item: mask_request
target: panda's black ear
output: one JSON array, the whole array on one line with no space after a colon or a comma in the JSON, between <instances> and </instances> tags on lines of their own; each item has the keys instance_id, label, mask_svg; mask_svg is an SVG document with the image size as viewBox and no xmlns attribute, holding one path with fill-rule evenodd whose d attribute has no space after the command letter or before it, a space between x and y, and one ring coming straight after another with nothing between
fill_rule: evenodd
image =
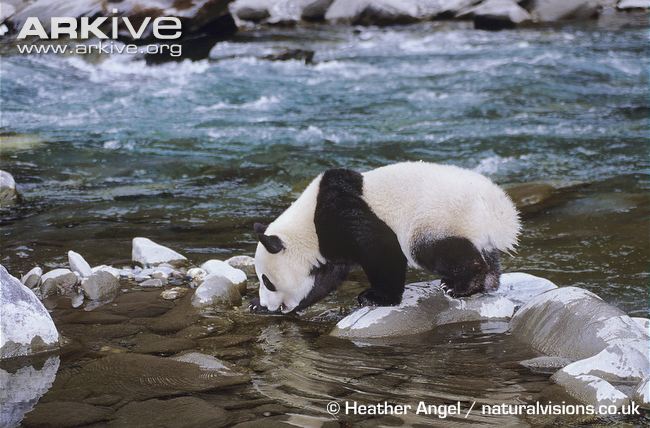
<instances>
[{"instance_id":1,"label":"panda's black ear","mask_svg":"<svg viewBox=\"0 0 650 428\"><path fill-rule=\"evenodd\" d=\"M274 254L278 253L284 249L285 249L284 243L282 241L277 235L269 235L261 234L257 236L259 240L263 245L269 253Z\"/></svg>"},{"instance_id":2,"label":"panda's black ear","mask_svg":"<svg viewBox=\"0 0 650 428\"><path fill-rule=\"evenodd\" d=\"M268 226L260 223L255 222L257 223L254 223L254 232L259 235L264 234Z\"/></svg>"}]
</instances>

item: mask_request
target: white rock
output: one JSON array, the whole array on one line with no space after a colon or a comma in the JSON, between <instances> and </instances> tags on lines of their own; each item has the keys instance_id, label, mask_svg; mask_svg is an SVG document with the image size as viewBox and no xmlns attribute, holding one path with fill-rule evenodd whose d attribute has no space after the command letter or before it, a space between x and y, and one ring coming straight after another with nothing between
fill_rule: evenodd
<instances>
[{"instance_id":1,"label":"white rock","mask_svg":"<svg viewBox=\"0 0 650 428\"><path fill-rule=\"evenodd\" d=\"M139 284L140 287L149 288L158 288L163 286L164 285L161 279L156 278L152 278L144 281Z\"/></svg>"},{"instance_id":2,"label":"white rock","mask_svg":"<svg viewBox=\"0 0 650 428\"><path fill-rule=\"evenodd\" d=\"M440 287L440 281L435 281L428 283L417 283L407 285L400 305L387 307L364 307L354 312L341 320L330 334L338 337L359 338L372 338L398 336L420 333L434 329L442 325L462 322L501 319L507 319L511 317L514 311L514 304L504 296L486 295L476 295L468 298L458 299L451 298Z\"/></svg>"},{"instance_id":3,"label":"white rock","mask_svg":"<svg viewBox=\"0 0 650 428\"><path fill-rule=\"evenodd\" d=\"M590 404L596 406L606 405L607 406L613 405L619 408L630 401L626 395L610 383L603 379L592 375L587 375L571 376L561 371L559 371L551 377L553 381L564 388L566 392L581 403Z\"/></svg>"},{"instance_id":4,"label":"white rock","mask_svg":"<svg viewBox=\"0 0 650 428\"><path fill-rule=\"evenodd\" d=\"M255 276L256 273L255 268L255 259L249 256L241 255L239 256L235 256L228 259L224 262L236 269L241 270L250 276Z\"/></svg>"},{"instance_id":5,"label":"white rock","mask_svg":"<svg viewBox=\"0 0 650 428\"><path fill-rule=\"evenodd\" d=\"M643 381L640 382L634 390L632 396L632 400L636 403L642 407L646 409L650 409L650 377L646 377Z\"/></svg>"},{"instance_id":6,"label":"white rock","mask_svg":"<svg viewBox=\"0 0 650 428\"><path fill-rule=\"evenodd\" d=\"M518 307L529 301L534 297L550 290L558 288L557 285L546 279L525 273L514 272L512 273L505 273L500 276L500 282L499 289L493 292L494 295L504 296L513 302Z\"/></svg>"},{"instance_id":7,"label":"white rock","mask_svg":"<svg viewBox=\"0 0 650 428\"><path fill-rule=\"evenodd\" d=\"M189 352L179 356L172 357L172 359L197 365L204 370L215 371L227 376L239 375L232 366L218 359L213 356L197 352Z\"/></svg>"},{"instance_id":8,"label":"white rock","mask_svg":"<svg viewBox=\"0 0 650 428\"><path fill-rule=\"evenodd\" d=\"M570 19L583 19L596 18L600 4L600 0L535 0L527 7L534 20L542 22L552 22Z\"/></svg>"},{"instance_id":9,"label":"white rock","mask_svg":"<svg viewBox=\"0 0 650 428\"><path fill-rule=\"evenodd\" d=\"M187 271L187 275L195 282L199 283L203 281L206 275L207 277L207 273L204 269L198 268L192 268Z\"/></svg>"},{"instance_id":10,"label":"white rock","mask_svg":"<svg viewBox=\"0 0 650 428\"><path fill-rule=\"evenodd\" d=\"M241 295L236 284L235 284L227 278L218 274L209 274L195 291L192 301L192 305L196 307L219 306L231 307L241 304Z\"/></svg>"},{"instance_id":11,"label":"white rock","mask_svg":"<svg viewBox=\"0 0 650 428\"><path fill-rule=\"evenodd\" d=\"M160 296L164 299L167 300L174 300L184 296L188 291L188 289L180 287L174 287L170 289L168 289L163 291Z\"/></svg>"},{"instance_id":12,"label":"white rock","mask_svg":"<svg viewBox=\"0 0 650 428\"><path fill-rule=\"evenodd\" d=\"M68 269L60 268L48 272L41 277L42 282L41 289L43 297L44 298L48 297L54 294L58 291L63 294L71 293L75 285L77 285L79 280L76 274Z\"/></svg>"},{"instance_id":13,"label":"white rock","mask_svg":"<svg viewBox=\"0 0 650 428\"><path fill-rule=\"evenodd\" d=\"M139 273L134 276L133 280L139 283L150 279L151 279L151 276L145 274Z\"/></svg>"},{"instance_id":14,"label":"white rock","mask_svg":"<svg viewBox=\"0 0 650 428\"><path fill-rule=\"evenodd\" d=\"M236 285L244 284L247 280L247 276L242 270L236 269L231 266L225 262L218 260L214 259L206 262L201 265L201 268L205 270L208 274L213 275L219 275L223 276L229 280Z\"/></svg>"},{"instance_id":15,"label":"white rock","mask_svg":"<svg viewBox=\"0 0 650 428\"><path fill-rule=\"evenodd\" d=\"M21 281L24 285L31 289L38 287L41 283L41 279L43 274L41 267L35 267L28 272L22 276Z\"/></svg>"},{"instance_id":16,"label":"white rock","mask_svg":"<svg viewBox=\"0 0 650 428\"><path fill-rule=\"evenodd\" d=\"M71 270L78 273L83 277L87 277L92 274L92 270L90 266L83 257L79 254L73 251L68 251L68 259Z\"/></svg>"},{"instance_id":17,"label":"white rock","mask_svg":"<svg viewBox=\"0 0 650 428\"><path fill-rule=\"evenodd\" d=\"M29 288L25 287L22 283L8 273L4 267L0 264L0 306L2 313L0 317L0 359L20 356L24 356L59 348L59 335L50 315L43 305Z\"/></svg>"},{"instance_id":18,"label":"white rock","mask_svg":"<svg viewBox=\"0 0 650 428\"><path fill-rule=\"evenodd\" d=\"M336 22L342 22L365 25L383 25L407 23L422 19L418 2L414 0L335 0L326 12L325 17L326 20Z\"/></svg>"},{"instance_id":19,"label":"white rock","mask_svg":"<svg viewBox=\"0 0 650 428\"><path fill-rule=\"evenodd\" d=\"M108 272L101 270L99 270L83 280L81 286L86 296L92 300L99 300L103 301L112 299L116 296L119 290L120 286L119 280L113 275Z\"/></svg>"},{"instance_id":20,"label":"white rock","mask_svg":"<svg viewBox=\"0 0 650 428\"><path fill-rule=\"evenodd\" d=\"M309 21L323 20L327 11L334 0L305 0L304 5L301 12L301 19Z\"/></svg>"},{"instance_id":21,"label":"white rock","mask_svg":"<svg viewBox=\"0 0 650 428\"><path fill-rule=\"evenodd\" d=\"M94 273L101 271L106 272L112 275L116 278L119 279L122 275L122 271L119 269L115 268L111 266L104 265L101 265L94 267L90 270Z\"/></svg>"},{"instance_id":22,"label":"white rock","mask_svg":"<svg viewBox=\"0 0 650 428\"><path fill-rule=\"evenodd\" d=\"M9 17L14 14L16 10L14 6L11 4L7 2L0 2L0 23L2 23Z\"/></svg>"},{"instance_id":23,"label":"white rock","mask_svg":"<svg viewBox=\"0 0 650 428\"><path fill-rule=\"evenodd\" d=\"M474 7L469 9L458 16L469 15L474 17L475 27L481 29L499 29L512 27L526 22L531 21L531 15L513 0L487 0Z\"/></svg>"},{"instance_id":24,"label":"white rock","mask_svg":"<svg viewBox=\"0 0 650 428\"><path fill-rule=\"evenodd\" d=\"M573 362L560 370L571 376L587 375L591 375L599 377L610 382L620 382L641 381L650 374L650 361L648 355L648 344L647 340L633 340L620 343L614 343L594 356Z\"/></svg>"},{"instance_id":25,"label":"white rock","mask_svg":"<svg viewBox=\"0 0 650 428\"><path fill-rule=\"evenodd\" d=\"M650 336L650 319L647 318L635 317L630 318L641 327L646 333L646 334Z\"/></svg>"},{"instance_id":26,"label":"white rock","mask_svg":"<svg viewBox=\"0 0 650 428\"><path fill-rule=\"evenodd\" d=\"M7 371L0 369L0 403L0 426L7 427L15 427L20 426L25 414L32 410L38 401L50 388L54 381L59 367L60 361L58 356L50 356L43 364L34 366L30 365L24 366L16 370Z\"/></svg>"},{"instance_id":27,"label":"white rock","mask_svg":"<svg viewBox=\"0 0 650 428\"><path fill-rule=\"evenodd\" d=\"M650 0L620 0L617 5L617 9L623 10L638 9L650 9Z\"/></svg>"},{"instance_id":28,"label":"white rock","mask_svg":"<svg viewBox=\"0 0 650 428\"><path fill-rule=\"evenodd\" d=\"M16 184L14 179L12 175L6 171L0 170L0 204L6 204L13 203L18 198L18 194L16 188Z\"/></svg>"},{"instance_id":29,"label":"white rock","mask_svg":"<svg viewBox=\"0 0 650 428\"><path fill-rule=\"evenodd\" d=\"M168 248L154 242L147 238L139 237L133 238L132 247L132 260L145 266L154 266L163 263L168 263L172 265L177 265L185 263L187 259L182 255Z\"/></svg>"},{"instance_id":30,"label":"white rock","mask_svg":"<svg viewBox=\"0 0 650 428\"><path fill-rule=\"evenodd\" d=\"M160 271L156 271L152 274L152 278L161 280L164 283L162 284L166 284L167 283L168 275L167 273Z\"/></svg>"}]
</instances>

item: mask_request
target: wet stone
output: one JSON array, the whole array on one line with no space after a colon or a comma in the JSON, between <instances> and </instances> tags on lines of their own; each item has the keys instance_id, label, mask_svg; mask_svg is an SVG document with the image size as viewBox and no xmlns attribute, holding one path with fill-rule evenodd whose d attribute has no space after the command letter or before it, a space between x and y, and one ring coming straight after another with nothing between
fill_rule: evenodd
<instances>
[{"instance_id":1,"label":"wet stone","mask_svg":"<svg viewBox=\"0 0 650 428\"><path fill-rule=\"evenodd\" d=\"M144 322L147 327L151 330L158 333L172 333L183 329L197 322L201 317L198 311L191 304L192 294L187 294L186 296L173 302L174 307L163 315L153 319L139 322Z\"/></svg>"},{"instance_id":2,"label":"wet stone","mask_svg":"<svg viewBox=\"0 0 650 428\"><path fill-rule=\"evenodd\" d=\"M181 351L193 348L195 345L193 341L185 338L161 336L153 334L143 333L144 334L139 334L125 342L121 343L130 345L133 352L145 354L170 355L177 353Z\"/></svg>"},{"instance_id":3,"label":"wet stone","mask_svg":"<svg viewBox=\"0 0 650 428\"><path fill-rule=\"evenodd\" d=\"M101 407L78 402L62 401L52 401L50 402L40 403L35 409L28 413L22 423L25 427L73 427L95 423L110 420L113 414L113 409L106 407Z\"/></svg>"},{"instance_id":4,"label":"wet stone","mask_svg":"<svg viewBox=\"0 0 650 428\"><path fill-rule=\"evenodd\" d=\"M180 397L167 400L154 399L141 402L130 403L121 408L116 412L114 420L109 423L108 427L119 427L142 426L159 427L164 426L175 427L179 426L208 427L221 427L229 424L228 415L226 411L198 398L192 397Z\"/></svg>"},{"instance_id":5,"label":"wet stone","mask_svg":"<svg viewBox=\"0 0 650 428\"><path fill-rule=\"evenodd\" d=\"M92 300L109 300L115 297L119 291L120 285L119 281L116 277L109 273L104 271L98 271L83 280L81 286L86 296Z\"/></svg>"}]
</instances>

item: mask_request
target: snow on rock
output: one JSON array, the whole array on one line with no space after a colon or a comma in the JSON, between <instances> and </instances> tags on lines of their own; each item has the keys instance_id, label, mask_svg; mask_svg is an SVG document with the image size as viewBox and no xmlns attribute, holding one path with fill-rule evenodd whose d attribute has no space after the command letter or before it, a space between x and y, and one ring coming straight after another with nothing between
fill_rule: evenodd
<instances>
[{"instance_id":1,"label":"snow on rock","mask_svg":"<svg viewBox=\"0 0 650 428\"><path fill-rule=\"evenodd\" d=\"M255 276L256 273L255 268L255 259L249 256L241 255L232 257L226 260L225 263L236 269L243 271L246 275Z\"/></svg>"},{"instance_id":2,"label":"snow on rock","mask_svg":"<svg viewBox=\"0 0 650 428\"><path fill-rule=\"evenodd\" d=\"M237 285L224 276L217 274L209 274L195 291L192 301L194 307L204 307L219 306L230 307L240 305L242 298Z\"/></svg>"},{"instance_id":3,"label":"snow on rock","mask_svg":"<svg viewBox=\"0 0 650 428\"><path fill-rule=\"evenodd\" d=\"M90 266L83 257L79 254L73 251L68 251L68 259L71 270L78 273L82 277L87 277L92 274L92 270Z\"/></svg>"},{"instance_id":4,"label":"snow on rock","mask_svg":"<svg viewBox=\"0 0 650 428\"><path fill-rule=\"evenodd\" d=\"M35 267L28 272L22 276L21 281L25 286L31 289L38 287L41 283L41 279L43 274L41 267Z\"/></svg>"},{"instance_id":5,"label":"snow on rock","mask_svg":"<svg viewBox=\"0 0 650 428\"><path fill-rule=\"evenodd\" d=\"M65 294L72 292L74 286L78 284L79 280L78 276L75 273L68 269L60 268L48 272L42 276L41 293L43 298L46 298L55 294L58 292Z\"/></svg>"},{"instance_id":6,"label":"snow on rock","mask_svg":"<svg viewBox=\"0 0 650 428\"><path fill-rule=\"evenodd\" d=\"M154 242L147 238L137 237L132 240L132 260L146 267L153 266L164 263L168 263L172 265L182 265L187 261L186 257L180 254L175 251Z\"/></svg>"},{"instance_id":7,"label":"snow on rock","mask_svg":"<svg viewBox=\"0 0 650 428\"><path fill-rule=\"evenodd\" d=\"M10 427L19 426L25 414L32 410L41 397L49 390L54 381L59 367L60 361L58 356L51 356L41 365L29 365L21 367L16 370L7 371L0 369L0 403L0 426L5 427Z\"/></svg>"},{"instance_id":8,"label":"snow on rock","mask_svg":"<svg viewBox=\"0 0 650 428\"><path fill-rule=\"evenodd\" d=\"M227 263L219 260L214 259L206 262L201 265L201 269L205 270L210 275L218 275L226 278L238 287L241 292L245 292L247 276L242 270L234 268Z\"/></svg>"},{"instance_id":9,"label":"snow on rock","mask_svg":"<svg viewBox=\"0 0 650 428\"><path fill-rule=\"evenodd\" d=\"M2 308L2 315L0 319L0 359L13 357L30 355L59 348L59 335L50 315L43 305L32 291L8 273L4 266L0 265L0 308Z\"/></svg>"},{"instance_id":10,"label":"snow on rock","mask_svg":"<svg viewBox=\"0 0 650 428\"><path fill-rule=\"evenodd\" d=\"M100 270L93 273L82 281L81 286L85 294L89 299L102 301L109 300L115 297L119 291L120 285L118 278L108 272Z\"/></svg>"}]
</instances>

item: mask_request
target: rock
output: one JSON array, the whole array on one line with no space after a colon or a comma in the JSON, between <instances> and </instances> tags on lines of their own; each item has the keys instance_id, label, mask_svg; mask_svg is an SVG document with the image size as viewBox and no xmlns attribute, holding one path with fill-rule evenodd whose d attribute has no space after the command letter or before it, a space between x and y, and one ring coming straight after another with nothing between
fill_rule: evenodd
<instances>
[{"instance_id":1,"label":"rock","mask_svg":"<svg viewBox=\"0 0 650 428\"><path fill-rule=\"evenodd\" d=\"M510 29L532 20L530 14L513 0L487 0L477 6L468 10L463 14L472 14L474 21L474 25L475 29L490 30Z\"/></svg>"},{"instance_id":2,"label":"rock","mask_svg":"<svg viewBox=\"0 0 650 428\"><path fill-rule=\"evenodd\" d=\"M164 336L148 333L143 333L135 336L127 342L132 345L131 351L143 354L170 355L175 354L181 351L195 347L195 343L191 340L185 338Z\"/></svg>"},{"instance_id":3,"label":"rock","mask_svg":"<svg viewBox=\"0 0 650 428\"><path fill-rule=\"evenodd\" d=\"M15 13L16 9L12 4L5 2L0 2L0 24L2 23L9 17Z\"/></svg>"},{"instance_id":4,"label":"rock","mask_svg":"<svg viewBox=\"0 0 650 428\"><path fill-rule=\"evenodd\" d=\"M188 291L186 288L178 287L173 287L173 288L166 290L163 291L160 296L162 299L169 300L174 300L184 296L187 292Z\"/></svg>"},{"instance_id":5,"label":"rock","mask_svg":"<svg viewBox=\"0 0 650 428\"><path fill-rule=\"evenodd\" d=\"M540 294L521 307L509 323L513 335L546 355L568 358L574 361L590 357L597 354L612 344L623 343L639 340L647 340L645 333L631 318L618 309L608 304L589 291L575 287L562 287Z\"/></svg>"},{"instance_id":6,"label":"rock","mask_svg":"<svg viewBox=\"0 0 650 428\"><path fill-rule=\"evenodd\" d=\"M389 307L364 307L354 312L341 320L330 334L334 336L352 338L373 338L397 336L420 333L431 330L443 325L462 322L510 318L514 311L514 304L504 296L484 295L476 295L469 298L459 299L450 298L439 286L440 281L434 281L430 283L417 283L407 285L400 305Z\"/></svg>"},{"instance_id":7,"label":"rock","mask_svg":"<svg viewBox=\"0 0 650 428\"><path fill-rule=\"evenodd\" d=\"M223 306L228 307L237 306L241 304L242 297L238 289L237 285L224 276L217 274L210 274L204 278L203 282L195 291L192 301L193 307L201 308L211 306Z\"/></svg>"},{"instance_id":8,"label":"rock","mask_svg":"<svg viewBox=\"0 0 650 428\"><path fill-rule=\"evenodd\" d=\"M198 268L192 268L187 271L187 277L188 275L191 279L191 280L197 283L198 283L202 282L205 277L206 275L207 277L207 273L204 269Z\"/></svg>"},{"instance_id":9,"label":"rock","mask_svg":"<svg viewBox=\"0 0 650 428\"><path fill-rule=\"evenodd\" d=\"M301 14L301 18L306 21L321 21L325 19L325 15L333 0L307 0L304 4Z\"/></svg>"},{"instance_id":10,"label":"rock","mask_svg":"<svg viewBox=\"0 0 650 428\"><path fill-rule=\"evenodd\" d=\"M114 353L100 359L92 361L75 370L75 375L58 380L47 396L52 400L62 399L78 401L86 401L108 395L114 396L119 401L142 401L154 398L180 396L205 391L212 391L248 382L249 378L243 375L227 376L217 370L206 369L196 364L150 355L131 353Z\"/></svg>"},{"instance_id":11,"label":"rock","mask_svg":"<svg viewBox=\"0 0 650 428\"><path fill-rule=\"evenodd\" d=\"M139 402L132 402L120 408L116 413L114 418L107 427L127 427L131 426L170 427L181 426L204 427L221 427L228 424L228 416L226 411L198 398L192 397L180 397L167 400L155 399Z\"/></svg>"},{"instance_id":12,"label":"rock","mask_svg":"<svg viewBox=\"0 0 650 428\"><path fill-rule=\"evenodd\" d=\"M235 16L241 20L255 22L255 23L260 22L270 17L269 6L269 2L261 0L238 0L232 4L231 9Z\"/></svg>"},{"instance_id":13,"label":"rock","mask_svg":"<svg viewBox=\"0 0 650 428\"><path fill-rule=\"evenodd\" d=\"M113 410L109 407L96 406L80 402L62 401L49 401L38 405L28 414L23 422L23 426L28 427L59 427L63 428L72 427L76 427L110 420L113 414Z\"/></svg>"},{"instance_id":14,"label":"rock","mask_svg":"<svg viewBox=\"0 0 650 428\"><path fill-rule=\"evenodd\" d=\"M521 361L520 364L525 367L535 372L548 373L552 373L572 362L569 359L561 357L540 356L542 357L538 357Z\"/></svg>"},{"instance_id":15,"label":"rock","mask_svg":"<svg viewBox=\"0 0 650 428\"><path fill-rule=\"evenodd\" d=\"M22 276L21 281L24 285L31 289L38 287L41 283L41 279L43 274L41 267L35 267L26 274Z\"/></svg>"},{"instance_id":16,"label":"rock","mask_svg":"<svg viewBox=\"0 0 650 428\"><path fill-rule=\"evenodd\" d=\"M355 25L390 25L411 23L421 19L417 5L415 1L395 0L335 0L326 12L325 18L327 21L351 23Z\"/></svg>"},{"instance_id":17,"label":"rock","mask_svg":"<svg viewBox=\"0 0 650 428\"><path fill-rule=\"evenodd\" d=\"M132 248L132 260L146 267L153 266L163 263L169 263L176 266L184 264L187 260L184 256L168 248L154 242L147 238L137 237L133 239Z\"/></svg>"},{"instance_id":18,"label":"rock","mask_svg":"<svg viewBox=\"0 0 650 428\"><path fill-rule=\"evenodd\" d=\"M58 291L62 294L69 294L73 292L73 288L78 284L79 280L76 274L68 269L62 268L58 269L55 269L44 274L41 279L42 283L41 287L42 297L46 298L53 295Z\"/></svg>"},{"instance_id":19,"label":"rock","mask_svg":"<svg viewBox=\"0 0 650 428\"><path fill-rule=\"evenodd\" d=\"M650 409L650 377L646 377L643 381L640 382L634 390L632 396L632 400L637 404L646 409Z\"/></svg>"},{"instance_id":20,"label":"rock","mask_svg":"<svg viewBox=\"0 0 650 428\"><path fill-rule=\"evenodd\" d=\"M225 262L234 268L243 271L246 275L255 277L256 273L255 268L255 258L248 256L243 255L239 256L235 256L228 259Z\"/></svg>"},{"instance_id":21,"label":"rock","mask_svg":"<svg viewBox=\"0 0 650 428\"><path fill-rule=\"evenodd\" d=\"M197 352L189 352L172 358L173 360L195 364L206 370L210 370L219 372L225 375L231 376L240 375L230 364L225 363L211 355L209 355Z\"/></svg>"},{"instance_id":22,"label":"rock","mask_svg":"<svg viewBox=\"0 0 650 428\"><path fill-rule=\"evenodd\" d=\"M109 273L118 279L122 276L122 271L111 266L104 265L100 265L92 268L92 272L95 273L101 271Z\"/></svg>"},{"instance_id":23,"label":"rock","mask_svg":"<svg viewBox=\"0 0 650 428\"><path fill-rule=\"evenodd\" d=\"M17 201L19 196L16 188L16 184L14 179L12 175L6 171L0 170L0 206L12 204Z\"/></svg>"},{"instance_id":24,"label":"rock","mask_svg":"<svg viewBox=\"0 0 650 428\"><path fill-rule=\"evenodd\" d=\"M495 295L504 296L510 300L518 307L528 302L534 297L550 290L558 288L556 285L547 279L524 273L514 272L516 273L506 273L501 275L499 288L492 293Z\"/></svg>"},{"instance_id":25,"label":"rock","mask_svg":"<svg viewBox=\"0 0 650 428\"><path fill-rule=\"evenodd\" d=\"M90 266L83 257L79 254L73 251L68 251L68 258L70 267L72 271L76 272L83 277L87 277L92 274L92 270Z\"/></svg>"},{"instance_id":26,"label":"rock","mask_svg":"<svg viewBox=\"0 0 650 428\"><path fill-rule=\"evenodd\" d=\"M646 334L650 335L650 319L647 318L635 317L630 318L641 327L646 333Z\"/></svg>"},{"instance_id":27,"label":"rock","mask_svg":"<svg viewBox=\"0 0 650 428\"><path fill-rule=\"evenodd\" d=\"M511 321L511 332L515 337L547 355L565 358L573 361L555 373L551 379L565 389L567 393L582 403L592 405L611 405L619 407L627 403L629 397L621 391L631 382L643 379L650 374L650 360L647 353L647 343L650 338L640 326L620 310L604 302L593 293L576 287L565 287L548 291L536 297L520 308Z\"/></svg>"},{"instance_id":28,"label":"rock","mask_svg":"<svg viewBox=\"0 0 650 428\"><path fill-rule=\"evenodd\" d=\"M39 400L50 388L55 379L57 371L59 367L60 361L58 356L49 356L42 366L37 364L24 366L16 370L6 371L0 368L0 403L0 426L7 427L15 427L19 426L21 421L26 413L30 412Z\"/></svg>"},{"instance_id":29,"label":"rock","mask_svg":"<svg viewBox=\"0 0 650 428\"><path fill-rule=\"evenodd\" d=\"M208 274L224 276L239 288L240 292L245 293L247 277L243 271L234 268L225 262L217 260L209 260L201 265L201 268L205 270Z\"/></svg>"},{"instance_id":30,"label":"rock","mask_svg":"<svg viewBox=\"0 0 650 428\"><path fill-rule=\"evenodd\" d=\"M140 287L151 288L158 288L163 286L163 283L161 279L154 278L143 281L139 285Z\"/></svg>"},{"instance_id":31,"label":"rock","mask_svg":"<svg viewBox=\"0 0 650 428\"><path fill-rule=\"evenodd\" d=\"M617 9L621 10L644 9L650 9L650 0L621 0L616 5Z\"/></svg>"},{"instance_id":32,"label":"rock","mask_svg":"<svg viewBox=\"0 0 650 428\"><path fill-rule=\"evenodd\" d=\"M598 17L598 9L600 5L600 0L534 0L528 9L534 20L541 22L554 22L564 20L592 19Z\"/></svg>"},{"instance_id":33,"label":"rock","mask_svg":"<svg viewBox=\"0 0 650 428\"><path fill-rule=\"evenodd\" d=\"M19 281L8 273L4 266L0 265L0 308L2 308L2 315L0 319L0 359L30 355L57 349L59 345L59 335L50 315L43 305L30 289L26 287Z\"/></svg>"},{"instance_id":34,"label":"rock","mask_svg":"<svg viewBox=\"0 0 650 428\"><path fill-rule=\"evenodd\" d=\"M608 382L596 376L587 375L573 376L568 375L562 371L558 371L552 378L553 381L564 388L566 392L581 403L590 404L596 406L606 405L608 406L612 405L618 408L628 403L629 400L627 396Z\"/></svg>"},{"instance_id":35,"label":"rock","mask_svg":"<svg viewBox=\"0 0 650 428\"><path fill-rule=\"evenodd\" d=\"M97 271L82 281L81 286L85 294L89 299L102 301L109 300L115 297L120 289L120 285L119 281L116 277L105 271Z\"/></svg>"},{"instance_id":36,"label":"rock","mask_svg":"<svg viewBox=\"0 0 650 428\"><path fill-rule=\"evenodd\" d=\"M281 52L264 56L262 59L274 61L282 61L295 60L304 61L305 64L313 64L314 51L310 50L298 49L288 49Z\"/></svg>"}]
</instances>

